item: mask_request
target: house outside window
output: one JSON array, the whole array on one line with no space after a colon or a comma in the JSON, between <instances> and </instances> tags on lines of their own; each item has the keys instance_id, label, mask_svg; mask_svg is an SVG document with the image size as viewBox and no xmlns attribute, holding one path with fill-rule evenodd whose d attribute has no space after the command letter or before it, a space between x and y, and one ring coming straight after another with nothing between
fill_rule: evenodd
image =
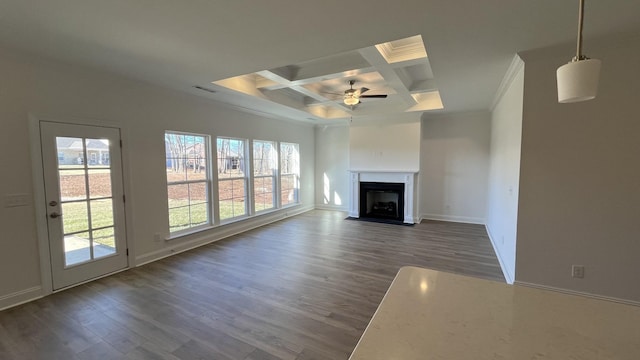
<instances>
[{"instance_id":1,"label":"house outside window","mask_svg":"<svg viewBox=\"0 0 640 360\"><path fill-rule=\"evenodd\" d=\"M239 139L222 137L217 137L217 159L219 219L223 221L246 216L248 214L247 201L247 167L248 165L246 161L247 141L243 139Z\"/></svg>"},{"instance_id":2,"label":"house outside window","mask_svg":"<svg viewBox=\"0 0 640 360\"><path fill-rule=\"evenodd\" d=\"M210 174L211 164L209 154L209 137L205 135L167 131L165 135L165 144L168 203L170 233L174 234L183 231L207 226L212 224L210 191L211 185Z\"/></svg>"},{"instance_id":3,"label":"house outside window","mask_svg":"<svg viewBox=\"0 0 640 360\"><path fill-rule=\"evenodd\" d=\"M253 178L254 210L258 212L275 208L277 203L276 198L277 190L277 156L276 143L269 141L253 140Z\"/></svg>"},{"instance_id":4,"label":"house outside window","mask_svg":"<svg viewBox=\"0 0 640 360\"><path fill-rule=\"evenodd\" d=\"M299 153L299 144L282 142L284 143L280 143L280 178L281 206L285 206L299 203L299 194L300 180L299 176L300 172Z\"/></svg>"}]
</instances>

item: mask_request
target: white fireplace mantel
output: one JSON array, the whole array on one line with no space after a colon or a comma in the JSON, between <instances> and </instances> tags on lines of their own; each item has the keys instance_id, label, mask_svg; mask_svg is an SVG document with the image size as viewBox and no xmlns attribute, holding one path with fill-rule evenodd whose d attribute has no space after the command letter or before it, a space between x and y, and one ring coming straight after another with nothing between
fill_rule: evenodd
<instances>
[{"instance_id":1,"label":"white fireplace mantel","mask_svg":"<svg viewBox=\"0 0 640 360\"><path fill-rule=\"evenodd\" d=\"M349 207L349 217L359 218L360 190L360 182L373 182L400 183L404 184L404 223L414 224L417 220L416 191L418 171L413 170L401 171L360 170L349 170L350 174L350 185L349 190L350 194Z\"/></svg>"}]
</instances>

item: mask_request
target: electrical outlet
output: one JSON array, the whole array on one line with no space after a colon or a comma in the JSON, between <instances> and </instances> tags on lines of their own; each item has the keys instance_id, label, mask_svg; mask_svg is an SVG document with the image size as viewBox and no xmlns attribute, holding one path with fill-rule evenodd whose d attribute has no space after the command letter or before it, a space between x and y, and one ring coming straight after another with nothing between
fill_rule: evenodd
<instances>
[{"instance_id":1,"label":"electrical outlet","mask_svg":"<svg viewBox=\"0 0 640 360\"><path fill-rule=\"evenodd\" d=\"M580 279L584 278L585 273L585 269L583 265L572 265L572 277L575 278L580 278Z\"/></svg>"}]
</instances>

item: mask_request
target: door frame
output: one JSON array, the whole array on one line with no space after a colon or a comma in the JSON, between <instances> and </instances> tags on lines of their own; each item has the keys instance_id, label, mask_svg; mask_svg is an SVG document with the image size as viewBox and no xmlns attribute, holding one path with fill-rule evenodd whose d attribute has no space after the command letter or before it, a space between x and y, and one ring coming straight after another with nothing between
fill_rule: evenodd
<instances>
[{"instance_id":1,"label":"door frame","mask_svg":"<svg viewBox=\"0 0 640 360\"><path fill-rule=\"evenodd\" d=\"M49 116L29 113L29 133L31 157L33 189L33 200L36 219L36 228L38 243L39 255L41 295L44 296L95 280L94 278L53 291L52 266L50 256L49 236L48 231L43 162L40 132L40 122L44 121L64 124L107 127L120 129L120 137L123 144L121 149L123 186L124 194L130 194L131 185L130 183L129 160L127 148L127 129L120 123L102 120L85 118L78 118L66 116ZM128 224L132 224L132 196L127 196L125 203L125 217L124 230L128 252L127 267L116 272L124 271L134 266L135 252L134 244L130 240L134 237ZM100 277L112 275L112 273Z\"/></svg>"}]
</instances>

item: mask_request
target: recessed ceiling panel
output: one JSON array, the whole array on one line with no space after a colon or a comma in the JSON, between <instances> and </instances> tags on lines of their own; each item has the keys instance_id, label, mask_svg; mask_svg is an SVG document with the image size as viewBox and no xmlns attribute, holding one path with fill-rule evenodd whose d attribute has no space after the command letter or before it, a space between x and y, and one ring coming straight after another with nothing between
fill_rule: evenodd
<instances>
[{"instance_id":1,"label":"recessed ceiling panel","mask_svg":"<svg viewBox=\"0 0 640 360\"><path fill-rule=\"evenodd\" d=\"M395 114L411 111L423 111L442 108L442 106L421 36L412 37L305 62L294 64L218 81L213 84L269 101L275 105L306 112L310 115L322 119L348 118L354 115L362 116L388 114L392 120ZM355 106L347 105L346 100L354 101Z\"/></svg>"}]
</instances>

